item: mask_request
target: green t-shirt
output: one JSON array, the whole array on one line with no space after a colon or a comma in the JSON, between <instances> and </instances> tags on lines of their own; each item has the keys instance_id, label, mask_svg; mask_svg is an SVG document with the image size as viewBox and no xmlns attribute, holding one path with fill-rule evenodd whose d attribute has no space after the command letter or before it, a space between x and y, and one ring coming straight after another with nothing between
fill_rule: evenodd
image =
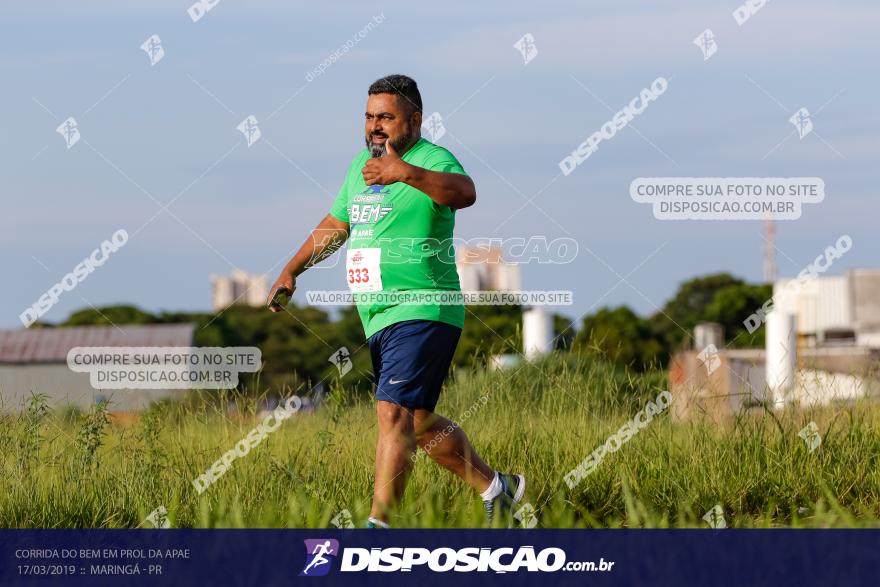
<instances>
[{"instance_id":1,"label":"green t-shirt","mask_svg":"<svg viewBox=\"0 0 880 587\"><path fill-rule=\"evenodd\" d=\"M385 186L380 185L366 186L361 172L370 155L366 148L354 158L330 212L333 217L349 223L350 233L346 258L346 280L356 299L359 313L367 337L394 323L416 319L439 321L460 327L464 326L464 308L451 292L460 292L452 239L455 216L454 209L436 203L422 191L401 182ZM466 174L458 160L446 149L421 138L401 157L406 163L432 171ZM401 295L382 296L390 292L406 292L415 299L418 294L425 294L418 303L399 303ZM437 302L441 299L453 302L448 304Z\"/></svg>"}]
</instances>

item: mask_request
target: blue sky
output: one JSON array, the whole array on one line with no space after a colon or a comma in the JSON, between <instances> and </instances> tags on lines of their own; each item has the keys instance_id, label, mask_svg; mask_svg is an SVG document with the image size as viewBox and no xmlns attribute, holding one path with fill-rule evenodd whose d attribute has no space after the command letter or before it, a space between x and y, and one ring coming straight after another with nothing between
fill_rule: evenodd
<instances>
[{"instance_id":1,"label":"blue sky","mask_svg":"<svg viewBox=\"0 0 880 587\"><path fill-rule=\"evenodd\" d=\"M762 277L762 223L751 221L662 221L628 196L629 182L640 176L819 176L826 182L826 201L805 207L800 220L777 223L779 276L793 276L844 233L855 245L831 270L832 275L853 267L878 267L877 153L880 118L876 109L879 10L869 2L769 2L740 27L731 15L740 2L468 3L300 3L221 0L196 23L187 14L189 0L148 2L42 2L0 7L0 98L5 130L0 146L0 242L7 278L0 294L0 327L19 327L18 315L119 227L133 234L129 243L43 317L56 322L82 306L131 303L150 310L204 310L210 307L209 275L239 268L272 276L328 208L352 157L362 147L362 118L368 84L386 73L407 73L419 82L427 112L440 111L448 134L439 142L454 152L477 183L479 204L458 214L457 237L573 237L581 244L571 266L529 264L522 269L525 289L572 289L575 305L558 310L573 318L606 305L627 304L646 315L664 303L683 279L723 270L756 282ZM623 130L568 176L561 176L557 163L590 135L659 75L669 80L669 89ZM307 83L306 74L379 15L385 19L320 76ZM300 279L300 289L344 289L342 270L314 270ZM798 140L788 119L801 106L814 113L815 133ZM68 150L55 128L70 115L77 119L83 141ZM714 31L719 51L706 62L692 40L707 27ZM236 126L251 113L258 119L263 138L249 148ZM166 56L152 68L140 45L152 34L159 34ZM527 66L512 44L530 32L539 52ZM165 212L159 207L177 197Z\"/></svg>"}]
</instances>

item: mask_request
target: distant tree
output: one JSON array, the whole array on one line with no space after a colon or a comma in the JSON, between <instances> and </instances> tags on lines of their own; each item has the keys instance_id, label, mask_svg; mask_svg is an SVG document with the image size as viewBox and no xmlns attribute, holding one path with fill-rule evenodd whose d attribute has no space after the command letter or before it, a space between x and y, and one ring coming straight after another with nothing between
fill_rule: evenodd
<instances>
[{"instance_id":1,"label":"distant tree","mask_svg":"<svg viewBox=\"0 0 880 587\"><path fill-rule=\"evenodd\" d=\"M638 316L629 307L621 306L613 309L603 308L594 314L584 317L582 327L574 341L573 349L582 351L586 350L597 353L616 365L630 368L640 372L648 370L652 366L665 362L667 358L662 340L655 334L649 321Z\"/></svg>"},{"instance_id":2,"label":"distant tree","mask_svg":"<svg viewBox=\"0 0 880 587\"><path fill-rule=\"evenodd\" d=\"M256 346L261 348L264 366L258 376L243 375L243 382L276 389L287 386L297 389L335 381L339 374L330 359L344 346L351 355L353 368L342 380L346 388L369 389L372 381L371 361L358 312L353 306L342 309L335 321L322 309L290 305L282 313L272 314L264 308L235 305L216 313L194 312L166 312L156 315L128 305L84 309L76 312L58 326L175 323L195 323L194 346ZM583 318L581 330L576 334L568 318L553 315L554 345L556 349L592 350L599 353L615 364L642 371L658 363L666 363L670 354L690 340L693 327L700 321L720 322L724 327L727 339L737 346L763 345L763 328L749 336L741 323L771 295L771 285L749 285L725 272L689 280L682 284L675 296L666 303L661 311L645 320L626 307L606 308ZM483 365L492 354L522 354L522 308L518 306L468 306L466 310L465 326L453 362L457 366Z\"/></svg>"},{"instance_id":3,"label":"distant tree","mask_svg":"<svg viewBox=\"0 0 880 587\"><path fill-rule=\"evenodd\" d=\"M130 305L116 305L99 308L88 308L73 313L63 322L58 326L120 325L125 324L153 324L159 321L155 315Z\"/></svg>"},{"instance_id":4,"label":"distant tree","mask_svg":"<svg viewBox=\"0 0 880 587\"><path fill-rule=\"evenodd\" d=\"M773 286L769 284L759 285L744 284L729 286L719 289L705 311L705 320L721 324L724 328L726 344L733 347L764 347L764 330L763 326L750 335L743 325L744 320L764 304L772 295Z\"/></svg>"},{"instance_id":5,"label":"distant tree","mask_svg":"<svg viewBox=\"0 0 880 587\"><path fill-rule=\"evenodd\" d=\"M311 307L299 307L290 303L282 313L272 313L262 307L233 306L219 313L209 327L218 332L225 346L255 346L261 349L264 366L260 376L260 387L285 387L308 389L319 383L329 383L339 376L338 370L330 360L343 346L347 349L354 368L343 379L344 383L359 386L371 377L369 355L364 344L363 330L351 327L340 328L339 321L333 322L325 311ZM344 312L343 324L351 324L350 312Z\"/></svg>"},{"instance_id":6,"label":"distant tree","mask_svg":"<svg viewBox=\"0 0 880 587\"><path fill-rule=\"evenodd\" d=\"M339 335L345 340L350 341L356 341L359 347L366 345L366 340L361 320L356 306L352 305L344 308L339 312L339 318L335 323L336 327L339 331Z\"/></svg>"},{"instance_id":7,"label":"distant tree","mask_svg":"<svg viewBox=\"0 0 880 587\"><path fill-rule=\"evenodd\" d=\"M522 355L523 351L522 329L523 311L521 306L505 305L494 306L476 305L466 307L464 328L453 361L456 366L483 365L489 356L500 354ZM565 350L570 348L576 332L568 319L559 315L553 315L554 345L555 350Z\"/></svg>"},{"instance_id":8,"label":"distant tree","mask_svg":"<svg viewBox=\"0 0 880 587\"><path fill-rule=\"evenodd\" d=\"M487 305L466 306L464 328L453 360L454 364L460 366L467 366L475 363L482 364L488 356L499 354L519 354L522 350L521 324L522 320L522 310L520 306L504 305L495 306Z\"/></svg>"},{"instance_id":9,"label":"distant tree","mask_svg":"<svg viewBox=\"0 0 880 587\"><path fill-rule=\"evenodd\" d=\"M576 334L573 322L568 318L557 314L553 314L554 340L554 348L557 350L568 350L572 347Z\"/></svg>"},{"instance_id":10,"label":"distant tree","mask_svg":"<svg viewBox=\"0 0 880 587\"><path fill-rule=\"evenodd\" d=\"M743 281L726 273L718 273L690 280L681 284L675 296L666 303L661 310L651 317L652 330L660 336L665 347L671 352L690 345L692 339L694 326L698 323L707 320L709 306L713 303L716 293L724 288L747 285Z\"/></svg>"}]
</instances>

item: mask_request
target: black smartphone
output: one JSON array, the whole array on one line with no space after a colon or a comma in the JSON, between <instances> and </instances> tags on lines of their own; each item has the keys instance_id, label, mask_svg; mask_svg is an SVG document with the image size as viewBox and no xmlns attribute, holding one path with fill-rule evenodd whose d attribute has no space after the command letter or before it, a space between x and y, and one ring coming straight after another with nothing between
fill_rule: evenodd
<instances>
[{"instance_id":1,"label":"black smartphone","mask_svg":"<svg viewBox=\"0 0 880 587\"><path fill-rule=\"evenodd\" d=\"M270 302L269 301L268 307L276 306L282 308L289 303L290 292L291 291L284 287L278 287L275 291Z\"/></svg>"}]
</instances>

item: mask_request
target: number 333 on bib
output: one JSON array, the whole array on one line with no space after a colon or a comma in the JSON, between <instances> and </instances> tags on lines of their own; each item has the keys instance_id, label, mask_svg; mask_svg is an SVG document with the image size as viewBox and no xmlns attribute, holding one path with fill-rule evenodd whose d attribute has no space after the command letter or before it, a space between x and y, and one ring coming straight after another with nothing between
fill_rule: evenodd
<instances>
[{"instance_id":1,"label":"number 333 on bib","mask_svg":"<svg viewBox=\"0 0 880 587\"><path fill-rule=\"evenodd\" d=\"M382 291L382 286L380 260L381 248L359 248L347 250L346 271L348 286L352 292L363 292Z\"/></svg>"}]
</instances>

